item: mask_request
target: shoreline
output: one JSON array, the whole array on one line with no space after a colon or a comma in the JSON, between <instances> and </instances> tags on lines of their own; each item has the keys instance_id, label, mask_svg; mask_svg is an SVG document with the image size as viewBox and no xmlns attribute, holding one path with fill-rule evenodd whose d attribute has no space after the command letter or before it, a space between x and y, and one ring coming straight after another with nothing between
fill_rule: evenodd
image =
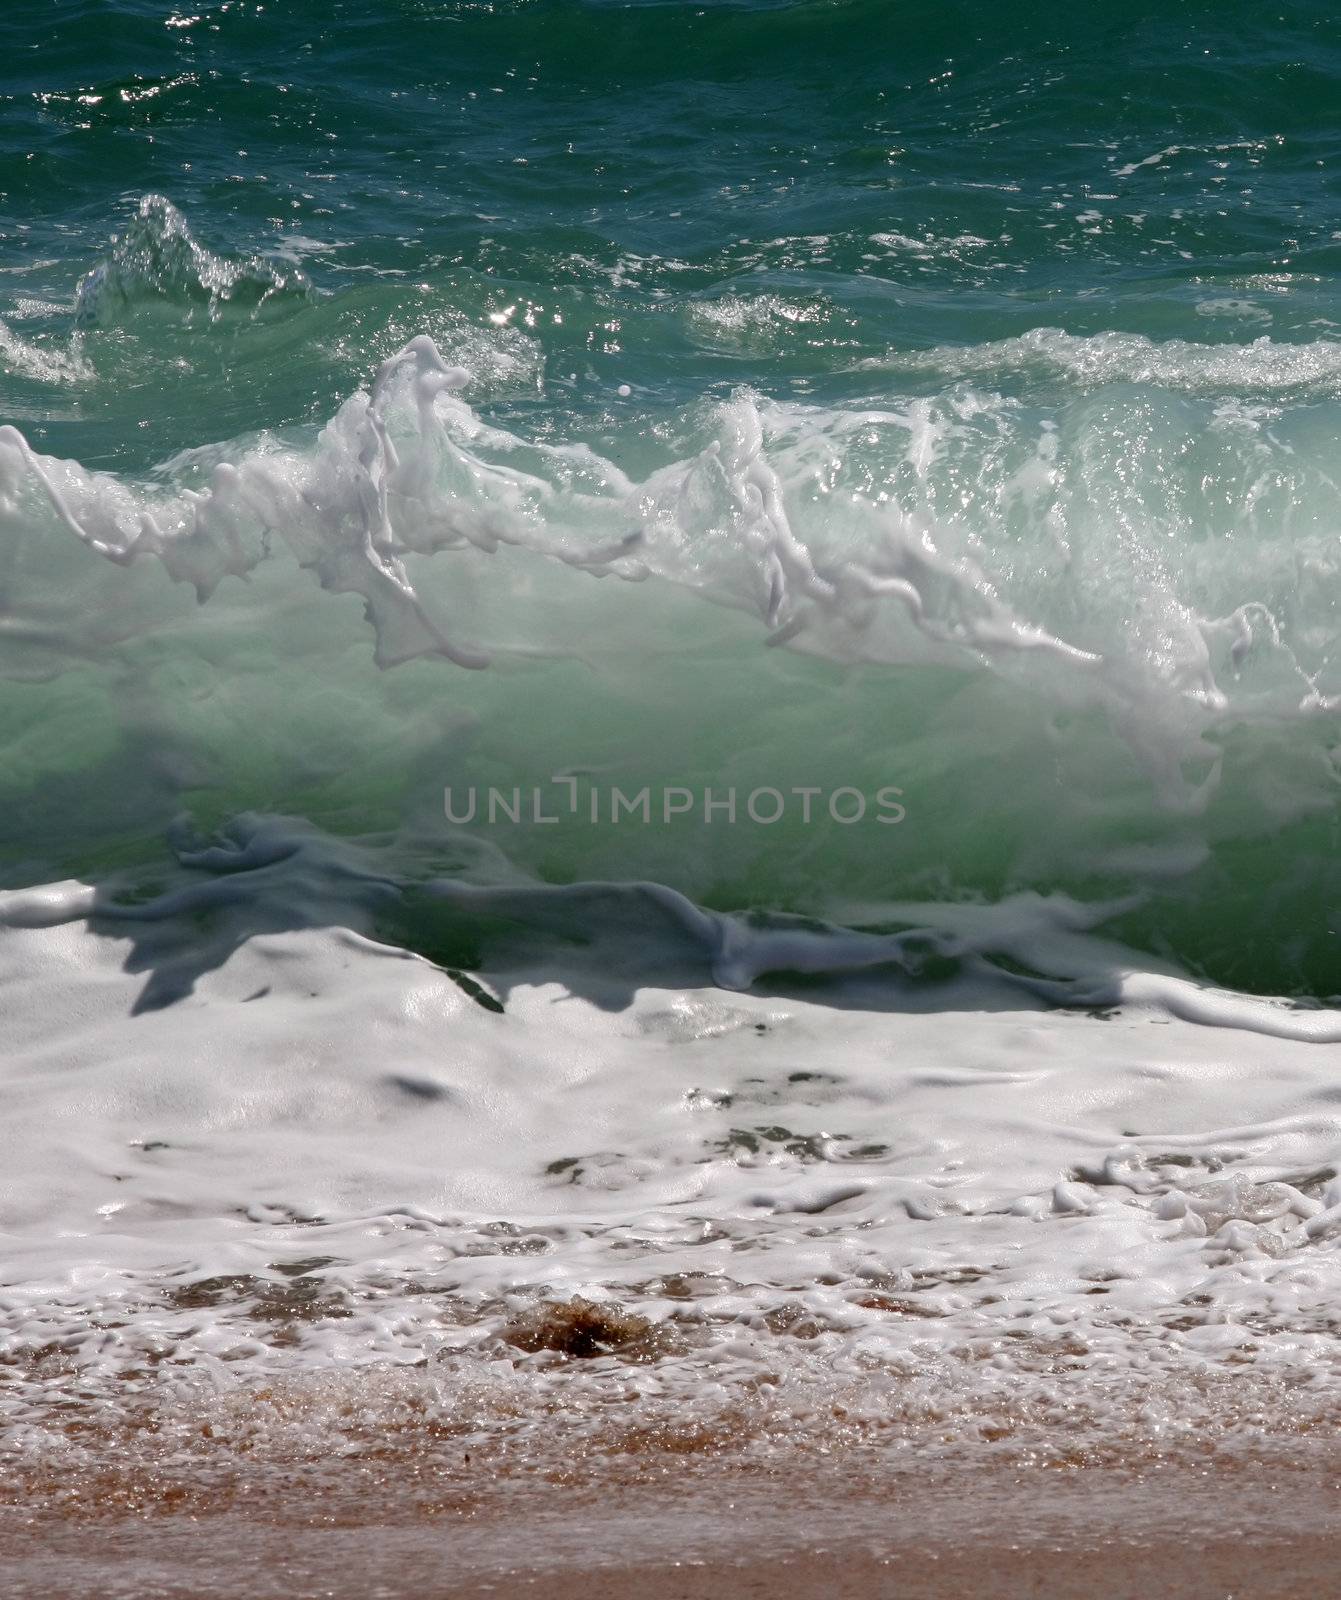
<instances>
[{"instance_id":1,"label":"shoreline","mask_svg":"<svg viewBox=\"0 0 1341 1600\"><path fill-rule=\"evenodd\" d=\"M984 1593L1005 1600L1103 1593L1105 1600L1301 1599L1329 1594L1341 1556L1341 1459L1322 1446L1287 1464L1248 1457L1145 1471L978 1466L925 1472L914 1464L849 1485L838 1464L817 1473L749 1475L703 1468L656 1483L577 1491L555 1484L501 1488L492 1502L411 1522L395 1520L395 1501L383 1498L389 1517L326 1513L306 1494L266 1494L252 1514L95 1518L0 1511L0 1583L26 1600L61 1600L77 1594L162 1600L400 1600L414 1595L456 1600L544 1595L554 1600L638 1591L645 1600L693 1600L785 1594L799 1600L868 1595L934 1600Z\"/></svg>"}]
</instances>

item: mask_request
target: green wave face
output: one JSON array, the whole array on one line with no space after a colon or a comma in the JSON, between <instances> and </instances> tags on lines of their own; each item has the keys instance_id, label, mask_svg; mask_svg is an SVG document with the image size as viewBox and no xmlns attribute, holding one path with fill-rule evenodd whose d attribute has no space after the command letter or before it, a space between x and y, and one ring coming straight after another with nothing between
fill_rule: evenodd
<instances>
[{"instance_id":1,"label":"green wave face","mask_svg":"<svg viewBox=\"0 0 1341 1600\"><path fill-rule=\"evenodd\" d=\"M880 922L894 905L1053 894L1112 907L1105 926L1132 949L1240 988L1329 998L1335 991L1340 373L1336 100L1341 48L1324 5L1077 8L838 4L435 4L164 7L63 1L6 12L0 161L0 453L0 883L154 875L176 817L208 829L244 811L284 813L378 845L401 876L460 863L442 792L481 797L467 836L497 877L654 879L711 906ZM748 795L788 797L778 822L746 816ZM866 798L859 823L827 813L840 788ZM488 790L520 795L518 817L487 820ZM881 788L901 790L896 826L873 815ZM649 802L612 820L613 791ZM734 789L738 819L702 808Z\"/></svg>"}]
</instances>

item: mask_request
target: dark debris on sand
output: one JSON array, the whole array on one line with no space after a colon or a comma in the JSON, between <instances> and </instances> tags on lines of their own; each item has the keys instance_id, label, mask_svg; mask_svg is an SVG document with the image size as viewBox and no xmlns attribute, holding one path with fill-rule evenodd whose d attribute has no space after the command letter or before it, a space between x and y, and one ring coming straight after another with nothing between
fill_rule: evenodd
<instances>
[{"instance_id":1,"label":"dark debris on sand","mask_svg":"<svg viewBox=\"0 0 1341 1600\"><path fill-rule=\"evenodd\" d=\"M567 1301L544 1301L515 1316L501 1331L505 1342L526 1353L550 1351L572 1358L612 1356L631 1361L651 1361L679 1350L683 1342L675 1331L632 1312L616 1302L596 1303L578 1295Z\"/></svg>"}]
</instances>

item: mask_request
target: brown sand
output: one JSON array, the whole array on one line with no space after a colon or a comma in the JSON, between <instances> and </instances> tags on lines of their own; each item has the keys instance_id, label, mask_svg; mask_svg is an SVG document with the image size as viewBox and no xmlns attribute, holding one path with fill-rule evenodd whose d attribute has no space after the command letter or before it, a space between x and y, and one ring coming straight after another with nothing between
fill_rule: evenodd
<instances>
[{"instance_id":1,"label":"brown sand","mask_svg":"<svg viewBox=\"0 0 1341 1600\"><path fill-rule=\"evenodd\" d=\"M500 1488L498 1502L464 1514L397 1522L395 1505L367 1505L358 1520L343 1514L324 1527L319 1505L268 1500L252 1513L134 1519L0 1512L0 1593L30 1600L318 1600L453 1600L457 1597L547 1597L551 1600L731 1600L763 1595L812 1600L873 1596L902 1600L1095 1596L1114 1600L1325 1600L1341 1594L1341 1484L1333 1465L1230 1463L1203 1470L1182 1466L1133 1475L1108 1469L978 1468L927 1476L912 1467L850 1489L838 1473L789 1477L694 1473L681 1483L622 1487L606 1495L543 1486L523 1493Z\"/></svg>"}]
</instances>

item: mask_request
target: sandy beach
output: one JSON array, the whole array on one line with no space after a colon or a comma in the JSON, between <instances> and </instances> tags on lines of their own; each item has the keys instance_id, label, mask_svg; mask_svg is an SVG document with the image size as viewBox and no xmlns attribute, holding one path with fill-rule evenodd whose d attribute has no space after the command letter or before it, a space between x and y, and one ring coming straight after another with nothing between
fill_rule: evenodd
<instances>
[{"instance_id":1,"label":"sandy beach","mask_svg":"<svg viewBox=\"0 0 1341 1600\"><path fill-rule=\"evenodd\" d=\"M776 1476L692 1470L680 1481L575 1491L551 1484L523 1492L506 1486L457 1511L406 1523L389 1494L360 1507L343 1499L269 1493L248 1513L100 1517L95 1508L58 1518L11 1509L0 1518L0 1580L5 1592L38 1600L93 1594L112 1600L206 1600L245 1593L252 1600L339 1600L545 1596L552 1600L638 1594L648 1600L701 1600L772 1595L940 1600L1104 1595L1109 1600L1240 1600L1311 1600L1334 1593L1341 1552L1341 1476L1334 1457L1277 1465L1246 1459L1203 1468L1172 1466L1153 1471L966 1468L955 1473L904 1470L849 1485L832 1469L780 1484Z\"/></svg>"}]
</instances>

